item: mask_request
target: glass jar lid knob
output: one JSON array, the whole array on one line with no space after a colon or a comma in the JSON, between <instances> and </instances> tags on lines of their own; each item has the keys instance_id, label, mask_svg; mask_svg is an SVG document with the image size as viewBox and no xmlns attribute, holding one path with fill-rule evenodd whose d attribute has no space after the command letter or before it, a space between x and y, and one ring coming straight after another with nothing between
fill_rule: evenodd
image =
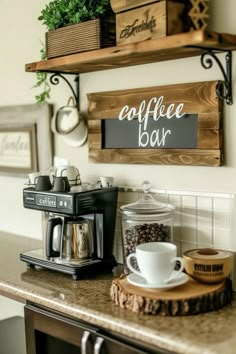
<instances>
[{"instance_id":1,"label":"glass jar lid knob","mask_svg":"<svg viewBox=\"0 0 236 354\"><path fill-rule=\"evenodd\" d=\"M150 182L148 181L144 181L142 185L143 190L145 194L149 193L151 188Z\"/></svg>"}]
</instances>

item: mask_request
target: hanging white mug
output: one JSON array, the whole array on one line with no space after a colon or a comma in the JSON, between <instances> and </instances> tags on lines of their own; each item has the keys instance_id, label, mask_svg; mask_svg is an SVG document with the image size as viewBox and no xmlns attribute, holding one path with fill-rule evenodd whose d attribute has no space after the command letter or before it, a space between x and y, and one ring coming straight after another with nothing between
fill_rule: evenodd
<instances>
[{"instance_id":1,"label":"hanging white mug","mask_svg":"<svg viewBox=\"0 0 236 354\"><path fill-rule=\"evenodd\" d=\"M86 141L87 135L87 126L84 119L81 115L76 105L73 97L70 97L68 101L66 106L61 107L55 114L52 119L51 126L52 130L55 134L59 134L63 136L63 138L69 145L74 146L80 146Z\"/></svg>"}]
</instances>

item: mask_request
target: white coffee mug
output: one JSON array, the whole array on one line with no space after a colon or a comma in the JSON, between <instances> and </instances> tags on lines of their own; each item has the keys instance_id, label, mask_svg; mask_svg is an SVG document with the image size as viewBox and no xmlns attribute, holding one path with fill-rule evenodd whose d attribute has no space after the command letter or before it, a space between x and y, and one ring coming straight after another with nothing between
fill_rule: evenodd
<instances>
[{"instance_id":1,"label":"white coffee mug","mask_svg":"<svg viewBox=\"0 0 236 354\"><path fill-rule=\"evenodd\" d=\"M34 173L30 173L28 174L29 180L29 184L34 185L37 183L37 177L41 175L41 173L39 172L32 172Z\"/></svg>"},{"instance_id":2,"label":"white coffee mug","mask_svg":"<svg viewBox=\"0 0 236 354\"><path fill-rule=\"evenodd\" d=\"M100 183L102 187L112 187L114 180L114 178L113 177L103 176L101 177L100 178L99 183Z\"/></svg>"},{"instance_id":3,"label":"white coffee mug","mask_svg":"<svg viewBox=\"0 0 236 354\"><path fill-rule=\"evenodd\" d=\"M80 175L78 168L72 165L62 165L55 168L55 177L67 177L71 186L81 184Z\"/></svg>"},{"instance_id":4,"label":"white coffee mug","mask_svg":"<svg viewBox=\"0 0 236 354\"><path fill-rule=\"evenodd\" d=\"M165 284L169 282L180 275L184 268L184 259L181 257L177 257L177 248L175 244L164 242L150 242L141 244L136 247L136 252L129 254L126 260L128 268L133 272L141 276L146 279L147 283L152 284ZM140 270L135 269L131 263L131 258L136 258L138 266ZM177 260L180 264L180 269L177 271L174 270Z\"/></svg>"}]
</instances>

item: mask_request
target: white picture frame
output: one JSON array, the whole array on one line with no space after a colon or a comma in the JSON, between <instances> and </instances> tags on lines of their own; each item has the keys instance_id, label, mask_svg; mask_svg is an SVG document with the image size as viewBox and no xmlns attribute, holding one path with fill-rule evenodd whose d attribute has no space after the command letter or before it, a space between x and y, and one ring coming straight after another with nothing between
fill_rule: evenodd
<instances>
[{"instance_id":1,"label":"white picture frame","mask_svg":"<svg viewBox=\"0 0 236 354\"><path fill-rule=\"evenodd\" d=\"M31 104L27 105L7 106L0 107L0 174L21 175L27 175L28 173L38 171L42 173L46 173L52 165L53 161L53 142L51 130L52 105L46 104Z\"/></svg>"}]
</instances>

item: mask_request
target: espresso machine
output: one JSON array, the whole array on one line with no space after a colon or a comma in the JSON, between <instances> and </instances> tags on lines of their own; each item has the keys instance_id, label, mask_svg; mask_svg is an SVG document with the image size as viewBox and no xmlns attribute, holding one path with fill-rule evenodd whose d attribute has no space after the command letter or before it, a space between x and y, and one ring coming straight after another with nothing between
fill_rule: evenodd
<instances>
[{"instance_id":1,"label":"espresso machine","mask_svg":"<svg viewBox=\"0 0 236 354\"><path fill-rule=\"evenodd\" d=\"M117 263L112 253L114 242L118 187L102 187L98 186L93 189L88 189L81 186L79 190L58 192L53 190L45 191L38 190L33 187L27 187L23 189L23 204L25 208L36 210L43 212L44 221L46 225L43 237L43 245L41 249L24 252L20 254L20 259L27 263L28 268L38 266L72 275L73 279L77 279L92 274L104 272L111 272L113 268Z\"/></svg>"}]
</instances>

